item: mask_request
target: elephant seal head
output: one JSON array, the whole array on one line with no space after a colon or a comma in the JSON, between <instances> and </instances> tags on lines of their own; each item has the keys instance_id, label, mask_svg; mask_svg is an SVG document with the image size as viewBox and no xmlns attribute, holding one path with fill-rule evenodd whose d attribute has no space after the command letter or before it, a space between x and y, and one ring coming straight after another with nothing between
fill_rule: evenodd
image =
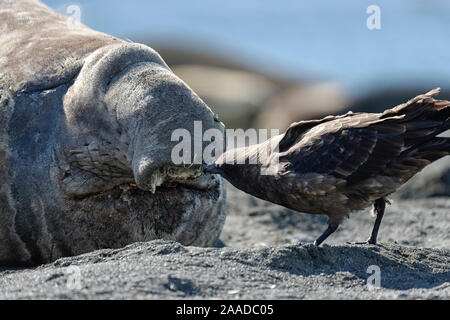
<instances>
[{"instance_id":1,"label":"elephant seal head","mask_svg":"<svg viewBox=\"0 0 450 320\"><path fill-rule=\"evenodd\" d=\"M176 180L183 181L200 176L200 166L177 167L172 164L172 149L178 141L172 141L172 133L179 128L193 132L194 121L201 121L203 130L214 128L223 131L223 125L200 98L182 81L176 77L156 52L146 46L135 44L105 46L89 57L76 80L64 97L64 109L66 117L65 158L66 162L95 175L87 183L85 177L79 185L76 180L82 176L71 177L63 186L66 192L79 195L97 192L118 182L135 182L140 189L154 193L156 186Z\"/></svg>"},{"instance_id":2,"label":"elephant seal head","mask_svg":"<svg viewBox=\"0 0 450 320\"><path fill-rule=\"evenodd\" d=\"M104 247L119 247L135 241L143 241L160 238L178 241L186 245L212 246L220 234L225 218L225 192L222 179L214 175L201 175L200 164L175 165L172 160L172 149L180 141L172 141L172 132L180 128L194 133L194 121L201 121L203 130L216 129L223 133L224 128L204 102L182 81L173 73L157 53L148 47L137 44L124 43L100 48L90 55L64 97L58 139L53 149L50 176L56 199L53 221L58 220L59 229L52 230L52 238L58 238L59 253L39 252L45 262L59 256L76 254Z\"/></svg>"},{"instance_id":3,"label":"elephant seal head","mask_svg":"<svg viewBox=\"0 0 450 320\"><path fill-rule=\"evenodd\" d=\"M0 180L0 265L34 265L103 248L119 248L134 242L162 239L177 241L185 245L209 246L215 244L225 220L225 191L222 179L214 175L198 177L200 163L183 165L172 161L172 151L181 141L172 141L172 134L177 128L193 134L188 140L195 140L196 124L201 121L203 132L209 129L224 131L223 126L195 93L173 73L157 53L147 46L127 42L89 28L53 11L38 1L0 1Z\"/></svg>"}]
</instances>

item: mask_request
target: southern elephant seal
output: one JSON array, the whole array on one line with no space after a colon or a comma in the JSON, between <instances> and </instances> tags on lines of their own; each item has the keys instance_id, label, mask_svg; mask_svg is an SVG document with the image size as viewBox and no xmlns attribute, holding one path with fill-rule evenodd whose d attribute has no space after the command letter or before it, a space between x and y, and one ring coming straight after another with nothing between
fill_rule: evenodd
<instances>
[{"instance_id":1,"label":"southern elephant seal","mask_svg":"<svg viewBox=\"0 0 450 320\"><path fill-rule=\"evenodd\" d=\"M19 1L0 1L0 180L0 265L32 265L49 262L63 256L74 255L102 248L116 248L135 242L159 238L177 241L185 245L209 246L214 244L220 234L225 218L225 191L222 179L214 175L198 177L200 169L175 166L171 160L171 151L176 141L171 141L171 132L181 127L193 133L194 121L201 121L203 130L216 129L223 133L223 125L200 98L174 74L154 50L144 45L126 42L96 31L56 13L38 1L23 0Z\"/></svg>"}]
</instances>

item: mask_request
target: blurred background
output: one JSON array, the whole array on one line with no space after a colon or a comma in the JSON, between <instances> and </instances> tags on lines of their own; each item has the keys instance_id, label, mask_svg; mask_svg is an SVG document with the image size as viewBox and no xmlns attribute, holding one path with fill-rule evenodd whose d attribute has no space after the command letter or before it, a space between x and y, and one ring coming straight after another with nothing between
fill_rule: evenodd
<instances>
[{"instance_id":1,"label":"blurred background","mask_svg":"<svg viewBox=\"0 0 450 320\"><path fill-rule=\"evenodd\" d=\"M206 0L124 1L88 0L84 1L44 0L43 2L60 13L73 16L73 5L78 7L81 22L96 30L124 39L147 44L158 51L178 76L195 90L229 128L278 128L282 130L294 121L341 113L348 110L377 112L396 105L438 86L442 88L441 98L450 99L450 0L382 0L361 1L237 0L218 1Z\"/></svg>"}]
</instances>

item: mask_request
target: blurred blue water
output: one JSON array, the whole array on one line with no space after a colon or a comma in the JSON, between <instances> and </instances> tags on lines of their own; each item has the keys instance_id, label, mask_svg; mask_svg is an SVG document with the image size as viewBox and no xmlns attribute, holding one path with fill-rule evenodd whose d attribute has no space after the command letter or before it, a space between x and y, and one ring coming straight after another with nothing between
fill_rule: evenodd
<instances>
[{"instance_id":1,"label":"blurred blue water","mask_svg":"<svg viewBox=\"0 0 450 320\"><path fill-rule=\"evenodd\" d=\"M425 90L435 86L450 87L450 0L427 0L340 1L326 0L315 1L283 0L229 0L225 1L201 0L131 1L81 0L77 2L54 0L45 0L46 4L64 14L68 5L75 4L80 5L82 22L93 28L119 37L133 40L150 39L159 45L163 42L169 45L198 48L223 54L265 72L276 73L290 77L338 81L356 96L376 88L421 86ZM367 17L366 8L372 4L378 5L381 10L381 30L369 30L366 26Z\"/></svg>"}]
</instances>

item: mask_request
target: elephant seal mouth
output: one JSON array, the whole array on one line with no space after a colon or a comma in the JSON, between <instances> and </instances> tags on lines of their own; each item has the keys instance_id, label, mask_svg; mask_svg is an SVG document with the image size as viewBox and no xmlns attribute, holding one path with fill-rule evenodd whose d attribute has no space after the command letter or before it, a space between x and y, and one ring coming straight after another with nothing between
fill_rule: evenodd
<instances>
[{"instance_id":1,"label":"elephant seal mouth","mask_svg":"<svg viewBox=\"0 0 450 320\"><path fill-rule=\"evenodd\" d=\"M210 174L203 174L201 165L196 164L190 165L176 165L171 162L165 162L153 163L145 158L137 161L134 170L124 163L115 161L100 161L94 152L81 150L76 153L71 152L70 156L78 158L71 158L66 162L55 161L50 170L52 181L62 193L59 197L67 199L85 199L97 195L108 194L113 190L140 190L145 193L152 195L169 190L176 190L182 187L185 189L201 191L216 187L218 183ZM90 162L82 161L89 158Z\"/></svg>"},{"instance_id":2,"label":"elephant seal mouth","mask_svg":"<svg viewBox=\"0 0 450 320\"><path fill-rule=\"evenodd\" d=\"M133 199L156 198L174 196L177 192L199 194L208 193L212 190L217 190L220 184L219 178L215 175L204 174L195 178L193 174L186 178L183 176L174 176L173 179L167 180L163 180L160 173L155 173L155 177L153 178L154 190L145 190L138 187L135 182L119 184L110 188L98 192L81 195L77 195L73 200L80 201L92 200L101 201L109 201L114 200L129 201ZM188 171L185 175L191 174Z\"/></svg>"},{"instance_id":3,"label":"elephant seal mouth","mask_svg":"<svg viewBox=\"0 0 450 320\"><path fill-rule=\"evenodd\" d=\"M170 165L163 165L152 172L150 176L147 180L148 182L144 184L141 189L147 190L154 194L156 191L157 187L165 186L168 187L176 187L180 184L193 189L203 190L208 188L208 179L202 178L202 172L201 168L195 167L186 167Z\"/></svg>"},{"instance_id":4,"label":"elephant seal mouth","mask_svg":"<svg viewBox=\"0 0 450 320\"><path fill-rule=\"evenodd\" d=\"M138 195L141 197L145 195L152 196L171 191L179 190L201 192L217 188L220 183L215 175L207 174L202 173L201 167L187 167L171 165L162 165L151 172L145 182L139 181L138 177L118 180L116 183L106 183L102 186L96 186L95 190L88 188L89 192L78 192L72 195L75 200L100 199L105 197L109 200L112 196L125 195L129 196Z\"/></svg>"}]
</instances>

